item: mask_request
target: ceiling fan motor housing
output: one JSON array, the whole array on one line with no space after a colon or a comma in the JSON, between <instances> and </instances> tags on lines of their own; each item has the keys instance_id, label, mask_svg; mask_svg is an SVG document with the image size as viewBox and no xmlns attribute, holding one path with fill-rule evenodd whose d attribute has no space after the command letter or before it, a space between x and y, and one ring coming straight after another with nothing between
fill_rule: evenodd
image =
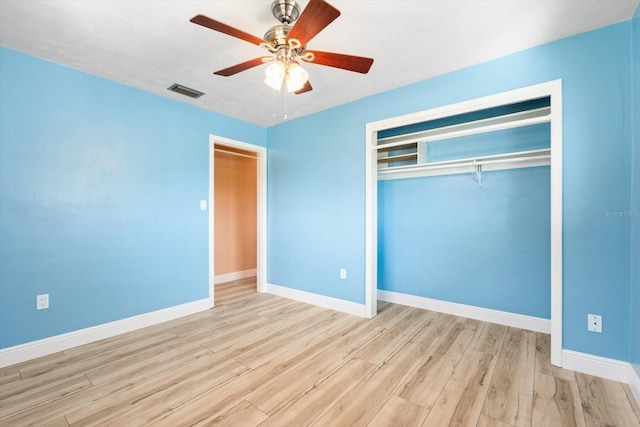
<instances>
[{"instance_id":1,"label":"ceiling fan motor housing","mask_svg":"<svg viewBox=\"0 0 640 427\"><path fill-rule=\"evenodd\" d=\"M272 12L275 18L283 24L290 24L294 22L299 16L299 12L300 10L298 4L293 0L274 0L272 4Z\"/></svg>"},{"instance_id":2,"label":"ceiling fan motor housing","mask_svg":"<svg viewBox=\"0 0 640 427\"><path fill-rule=\"evenodd\" d=\"M287 37L290 32L292 28L290 25L285 24L281 24L268 29L264 36L264 40L270 43L277 48L278 46L287 45Z\"/></svg>"}]
</instances>

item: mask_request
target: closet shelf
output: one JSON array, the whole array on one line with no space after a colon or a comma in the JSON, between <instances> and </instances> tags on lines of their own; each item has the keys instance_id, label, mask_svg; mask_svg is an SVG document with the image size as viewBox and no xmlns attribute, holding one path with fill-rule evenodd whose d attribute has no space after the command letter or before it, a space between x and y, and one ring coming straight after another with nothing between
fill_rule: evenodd
<instances>
[{"instance_id":1,"label":"closet shelf","mask_svg":"<svg viewBox=\"0 0 640 427\"><path fill-rule=\"evenodd\" d=\"M472 135L501 130L550 122L550 106L492 117L443 127L378 139L377 151L380 151L393 149L413 143L426 143L440 140Z\"/></svg>"}]
</instances>

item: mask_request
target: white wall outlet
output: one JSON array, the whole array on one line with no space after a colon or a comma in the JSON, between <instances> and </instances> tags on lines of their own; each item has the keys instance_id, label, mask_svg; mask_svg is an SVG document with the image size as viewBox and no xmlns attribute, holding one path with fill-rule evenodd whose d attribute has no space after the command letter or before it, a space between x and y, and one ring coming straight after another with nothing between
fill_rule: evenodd
<instances>
[{"instance_id":1,"label":"white wall outlet","mask_svg":"<svg viewBox=\"0 0 640 427\"><path fill-rule=\"evenodd\" d=\"M345 268L341 268L340 271L340 279L346 279L346 275L347 273Z\"/></svg>"},{"instance_id":2,"label":"white wall outlet","mask_svg":"<svg viewBox=\"0 0 640 427\"><path fill-rule=\"evenodd\" d=\"M49 307L49 294L44 294L40 295L37 295L37 301L36 306L37 310L48 309Z\"/></svg>"},{"instance_id":3,"label":"white wall outlet","mask_svg":"<svg viewBox=\"0 0 640 427\"><path fill-rule=\"evenodd\" d=\"M588 314L588 331L602 333L602 316L600 315Z\"/></svg>"},{"instance_id":4,"label":"white wall outlet","mask_svg":"<svg viewBox=\"0 0 640 427\"><path fill-rule=\"evenodd\" d=\"M207 210L207 200L200 200L200 210L205 211Z\"/></svg>"}]
</instances>

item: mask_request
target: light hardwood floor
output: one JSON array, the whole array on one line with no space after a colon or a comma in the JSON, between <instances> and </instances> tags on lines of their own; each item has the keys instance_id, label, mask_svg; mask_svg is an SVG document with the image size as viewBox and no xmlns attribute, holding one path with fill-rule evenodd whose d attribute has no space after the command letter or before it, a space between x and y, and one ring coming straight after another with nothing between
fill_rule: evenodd
<instances>
[{"instance_id":1,"label":"light hardwood floor","mask_svg":"<svg viewBox=\"0 0 640 427\"><path fill-rule=\"evenodd\" d=\"M250 279L216 286L216 309L87 345L0 370L0 426L46 425L179 426L204 425L252 426L546 426L640 426L640 412L626 385L550 366L548 335L381 302L378 317L368 320L269 295L255 293L255 282Z\"/></svg>"}]
</instances>

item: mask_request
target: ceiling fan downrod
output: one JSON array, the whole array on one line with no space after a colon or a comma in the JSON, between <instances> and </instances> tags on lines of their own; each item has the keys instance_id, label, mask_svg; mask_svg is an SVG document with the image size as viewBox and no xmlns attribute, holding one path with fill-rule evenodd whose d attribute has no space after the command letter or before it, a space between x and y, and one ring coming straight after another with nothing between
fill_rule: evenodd
<instances>
[{"instance_id":1,"label":"ceiling fan downrod","mask_svg":"<svg viewBox=\"0 0 640 427\"><path fill-rule=\"evenodd\" d=\"M272 4L272 12L275 18L283 24L289 25L299 18L300 10L299 5L293 0L274 0Z\"/></svg>"}]
</instances>

